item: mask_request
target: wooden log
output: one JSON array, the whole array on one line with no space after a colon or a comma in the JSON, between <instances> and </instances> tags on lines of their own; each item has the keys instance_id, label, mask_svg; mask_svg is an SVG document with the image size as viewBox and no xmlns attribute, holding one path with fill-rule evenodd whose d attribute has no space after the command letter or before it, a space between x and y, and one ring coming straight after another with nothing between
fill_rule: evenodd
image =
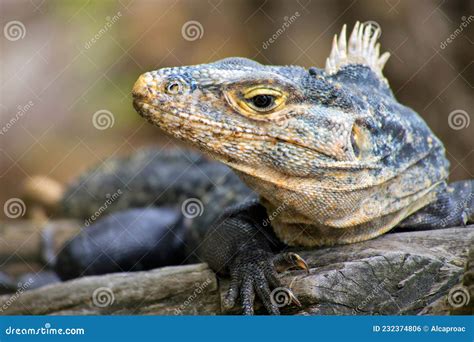
<instances>
[{"instance_id":1,"label":"wooden log","mask_svg":"<svg viewBox=\"0 0 474 342\"><path fill-rule=\"evenodd\" d=\"M5 295L0 298L0 313L11 314L47 315L48 314L61 315L78 314L82 315L103 314L159 314L170 315L208 313L206 314L218 313L220 309L217 288L217 280L213 272L204 264L171 267L167 267L144 272L110 274L101 276L91 276L48 286L30 291L25 291L19 294Z\"/></svg>"},{"instance_id":2,"label":"wooden log","mask_svg":"<svg viewBox=\"0 0 474 342\"><path fill-rule=\"evenodd\" d=\"M374 315L429 314L448 314L451 309L446 300L448 292L461 281L467 259L468 249L474 245L474 226L464 228L452 228L440 230L386 234L376 239L355 244L309 250L298 251L308 263L311 269L309 274L299 271L287 271L282 276L282 281L289 286L302 303L302 308L288 304L285 290L279 289L274 291L274 298L283 314L318 315L346 315L361 314ZM236 313L236 310L224 311L220 305L228 284L227 280L218 281L213 272L204 264L183 266L167 267L145 272L111 274L87 277L52 285L18 294L0 296L0 313L7 314L160 314L168 315L181 314L196 314L203 315ZM265 313L260 307L257 312Z\"/></svg>"},{"instance_id":3,"label":"wooden log","mask_svg":"<svg viewBox=\"0 0 474 342\"><path fill-rule=\"evenodd\" d=\"M79 232L82 225L79 221L67 219L53 220L45 222L38 222L31 220L14 220L6 222L0 222L0 264L3 268L7 264L19 262L26 263L44 263L45 256L41 253L45 252L42 247L44 234L51 234L53 246L53 250L57 252L65 242Z\"/></svg>"}]
</instances>

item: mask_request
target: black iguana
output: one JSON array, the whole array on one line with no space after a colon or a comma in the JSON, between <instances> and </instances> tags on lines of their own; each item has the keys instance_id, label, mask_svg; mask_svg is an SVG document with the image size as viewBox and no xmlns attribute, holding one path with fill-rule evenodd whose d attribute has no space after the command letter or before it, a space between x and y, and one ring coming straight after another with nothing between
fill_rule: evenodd
<instances>
[{"instance_id":1,"label":"black iguana","mask_svg":"<svg viewBox=\"0 0 474 342\"><path fill-rule=\"evenodd\" d=\"M133 87L134 107L145 118L168 133L197 147L205 153L231 167L249 187L260 195L260 201L252 201L228 210L210 229L201 247L205 259L216 272L231 275L231 285L225 303L231 307L239 296L246 314L252 314L254 297L258 295L270 313L278 314L278 308L270 299L271 288L281 286L276 274L280 268L292 265L305 268L304 261L294 253L276 254L284 245L314 247L326 245L351 243L376 237L396 227L403 229L434 229L466 224L474 219L474 182L470 180L447 184L449 166L443 145L416 112L396 101L382 70L390 54L380 54L380 45L376 41L379 32L368 25L356 23L350 38L346 40L346 25L335 41L324 69L289 66L268 66L243 58L227 58L214 63L161 69L142 74Z\"/></svg>"}]
</instances>

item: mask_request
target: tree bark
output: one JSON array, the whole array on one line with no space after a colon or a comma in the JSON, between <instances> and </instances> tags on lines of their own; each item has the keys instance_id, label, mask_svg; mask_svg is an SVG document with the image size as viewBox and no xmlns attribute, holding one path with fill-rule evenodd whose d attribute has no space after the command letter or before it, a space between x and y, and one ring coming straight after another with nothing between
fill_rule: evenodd
<instances>
[{"instance_id":1,"label":"tree bark","mask_svg":"<svg viewBox=\"0 0 474 342\"><path fill-rule=\"evenodd\" d=\"M274 292L274 298L283 314L318 315L352 315L449 314L453 308L446 299L451 288L461 285L469 250L474 245L474 226L438 230L387 234L376 239L355 244L309 250L296 250L307 262L311 269L309 275L302 271L289 271L282 274L282 280L300 300L302 306L287 305L287 294L284 290ZM86 277L37 289L0 297L0 314L23 315L108 314L209 315L238 313L237 309L226 311L221 306L222 299L228 286L228 279L218 279L205 263L183 266L167 267L145 272L121 273ZM467 285L471 299L474 299L473 286ZM471 310L472 301L464 306L464 312ZM257 302L257 313L265 313L262 309Z\"/></svg>"}]
</instances>

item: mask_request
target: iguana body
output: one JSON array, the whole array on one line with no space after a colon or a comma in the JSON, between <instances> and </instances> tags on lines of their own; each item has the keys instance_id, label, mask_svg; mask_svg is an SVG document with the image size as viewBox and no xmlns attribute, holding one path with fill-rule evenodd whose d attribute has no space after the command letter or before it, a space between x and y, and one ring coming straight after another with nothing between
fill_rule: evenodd
<instances>
[{"instance_id":1,"label":"iguana body","mask_svg":"<svg viewBox=\"0 0 474 342\"><path fill-rule=\"evenodd\" d=\"M178 148L168 149L149 147L125 157L113 157L84 173L68 185L55 207L55 215L82 220L86 228L64 246L58 256L48 261L63 280L82 276L115 272L145 270L168 265L175 265L200 261L196 253L207 229L222 213L221 206L227 207L257 197L226 165L207 159L198 153ZM53 250L51 244L52 236L45 235L45 245L51 254Z\"/></svg>"},{"instance_id":2,"label":"iguana body","mask_svg":"<svg viewBox=\"0 0 474 342\"><path fill-rule=\"evenodd\" d=\"M232 305L240 295L245 313L253 313L253 298L257 293L270 313L278 313L278 308L271 302L270 288L280 286L275 271L281 267L297 266L304 267L304 262L294 254L273 254L283 245L309 247L361 241L378 236L397 226L416 228L439 228L463 224L474 218L473 181L457 182L451 188L446 185L449 167L442 144L414 111L398 103L381 72L389 54L380 55L375 33L369 26L357 24L347 43L344 27L339 40L335 37L333 49L324 70L294 66L266 66L243 58L231 58L208 64L162 69L143 74L133 87L134 105L137 111L150 122L172 135L194 145L207 154L231 167L247 185L260 195L260 202L251 202L228 211L211 228L202 246L203 254L212 268L220 273L230 273L232 280L226 304Z\"/></svg>"},{"instance_id":3,"label":"iguana body","mask_svg":"<svg viewBox=\"0 0 474 342\"><path fill-rule=\"evenodd\" d=\"M193 242L187 240L188 244L195 245L205 233L205 228L214 222L221 214L220 208L211 204L220 203L225 207L234 205L255 196L227 166L204 157L198 153L179 148L166 149L155 146L141 149L128 156L110 158L97 167L93 167L68 185L60 201L58 211L60 215L81 219L91 224L99 218L118 211L131 208L156 207L171 207L181 211L187 210L183 206L188 199L195 199L204 209L195 214L187 229L194 235L198 235ZM98 209L106 207L101 215L97 215Z\"/></svg>"}]
</instances>

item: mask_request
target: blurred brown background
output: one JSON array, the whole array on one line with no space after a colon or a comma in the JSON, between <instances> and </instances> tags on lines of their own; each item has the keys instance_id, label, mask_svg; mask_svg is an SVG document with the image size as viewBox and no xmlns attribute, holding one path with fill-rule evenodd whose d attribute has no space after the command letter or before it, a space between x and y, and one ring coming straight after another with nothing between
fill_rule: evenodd
<instances>
[{"instance_id":1,"label":"blurred brown background","mask_svg":"<svg viewBox=\"0 0 474 342\"><path fill-rule=\"evenodd\" d=\"M31 175L42 174L66 182L87 168L107 157L128 153L146 144L174 142L139 117L132 108L130 90L137 76L143 72L166 66L204 63L230 56L245 56L266 64L293 64L323 67L330 50L332 37L347 22L351 28L355 21L374 21L382 27L382 47L393 54L384 71L399 101L417 110L445 143L452 166L451 180L474 178L474 121L474 63L474 1L466 0L449 1L367 0L347 0L333 1L311 0L288 1L280 0L255 1L251 0L153 1L130 0L112 1L88 1L2 0L0 10L1 23L0 144L0 205L10 198L19 196L19 184ZM277 37L273 43L267 43L273 35Z\"/></svg>"}]
</instances>

